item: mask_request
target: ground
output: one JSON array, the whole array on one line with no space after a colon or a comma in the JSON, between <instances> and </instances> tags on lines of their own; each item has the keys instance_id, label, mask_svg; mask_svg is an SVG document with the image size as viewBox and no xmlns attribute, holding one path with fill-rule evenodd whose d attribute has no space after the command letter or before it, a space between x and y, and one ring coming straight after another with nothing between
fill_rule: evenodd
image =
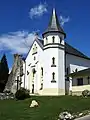
<instances>
[{"instance_id":1,"label":"ground","mask_svg":"<svg viewBox=\"0 0 90 120\"><path fill-rule=\"evenodd\" d=\"M8 100L1 100L0 103L0 119L3 120L57 120L59 113L65 110L67 110L71 112L72 113L81 112L85 110L90 110L90 98L85 98L74 96L75 97L70 96L66 96L50 97L43 97L35 96L37 97L32 96L30 99L22 100L24 101ZM33 98L35 100L39 103L39 107L35 108L30 108L29 106Z\"/></svg>"}]
</instances>

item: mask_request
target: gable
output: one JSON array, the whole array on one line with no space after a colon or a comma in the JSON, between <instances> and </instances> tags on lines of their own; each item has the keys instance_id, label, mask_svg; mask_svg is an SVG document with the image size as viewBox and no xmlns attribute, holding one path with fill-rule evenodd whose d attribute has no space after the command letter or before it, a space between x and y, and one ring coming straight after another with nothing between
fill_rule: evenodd
<instances>
[{"instance_id":1,"label":"gable","mask_svg":"<svg viewBox=\"0 0 90 120\"><path fill-rule=\"evenodd\" d=\"M38 49L42 49L43 51L43 47L41 43L41 42L36 39L35 39L32 44L27 54L26 59L28 59L29 54L33 54L31 55L36 54L37 54Z\"/></svg>"}]
</instances>

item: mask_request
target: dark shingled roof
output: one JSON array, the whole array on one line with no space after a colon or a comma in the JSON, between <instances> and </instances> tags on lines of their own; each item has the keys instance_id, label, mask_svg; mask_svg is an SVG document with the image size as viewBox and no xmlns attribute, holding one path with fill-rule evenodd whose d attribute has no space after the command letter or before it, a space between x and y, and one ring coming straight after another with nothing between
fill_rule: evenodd
<instances>
[{"instance_id":1,"label":"dark shingled roof","mask_svg":"<svg viewBox=\"0 0 90 120\"><path fill-rule=\"evenodd\" d=\"M89 59L90 61L90 58L85 55L81 52L73 47L67 43L65 41L65 53L68 54L74 55L80 57L87 59ZM42 45L43 47L43 42L45 41L38 39Z\"/></svg>"},{"instance_id":2,"label":"dark shingled roof","mask_svg":"<svg viewBox=\"0 0 90 120\"><path fill-rule=\"evenodd\" d=\"M65 51L66 53L74 55L80 57L90 59L90 58L85 55L73 47L67 43L65 41Z\"/></svg>"},{"instance_id":3,"label":"dark shingled roof","mask_svg":"<svg viewBox=\"0 0 90 120\"><path fill-rule=\"evenodd\" d=\"M64 34L66 38L66 34L65 33L61 27L59 23L57 15L55 9L53 9L50 21L47 29L42 35L45 36L43 35L49 32L59 32Z\"/></svg>"}]
</instances>

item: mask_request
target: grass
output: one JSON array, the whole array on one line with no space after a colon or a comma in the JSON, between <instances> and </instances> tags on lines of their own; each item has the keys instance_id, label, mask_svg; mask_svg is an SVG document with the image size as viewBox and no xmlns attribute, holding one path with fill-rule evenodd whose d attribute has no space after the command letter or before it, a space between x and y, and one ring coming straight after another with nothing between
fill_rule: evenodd
<instances>
[{"instance_id":1,"label":"grass","mask_svg":"<svg viewBox=\"0 0 90 120\"><path fill-rule=\"evenodd\" d=\"M85 110L90 110L90 98L85 98L74 96L75 97L70 96L66 96L50 97L43 97L33 96L29 99L27 99L23 101L9 100L1 100L0 103L0 120L57 120L59 113L66 110L71 112L72 113L81 112ZM38 101L39 105L39 107L35 108L30 108L29 106L32 100L33 99L34 99Z\"/></svg>"}]
</instances>

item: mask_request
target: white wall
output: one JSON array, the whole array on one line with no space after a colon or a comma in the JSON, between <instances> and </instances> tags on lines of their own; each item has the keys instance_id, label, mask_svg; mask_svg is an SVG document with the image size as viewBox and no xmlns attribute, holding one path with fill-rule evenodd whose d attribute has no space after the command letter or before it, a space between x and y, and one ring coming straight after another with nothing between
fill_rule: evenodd
<instances>
[{"instance_id":1,"label":"white wall","mask_svg":"<svg viewBox=\"0 0 90 120\"><path fill-rule=\"evenodd\" d=\"M37 91L38 88L39 90L39 86L40 86L38 82L37 81L39 81L40 77L40 71L41 69L39 68L43 67L43 51L39 45L38 45L37 41L34 41L34 42L31 49L30 50L28 55L26 59L26 68L25 81L25 86L27 89L31 89L30 86L30 82L31 84L30 80L31 76L30 78L31 75L30 75L32 71L33 68L35 68L37 72L36 78L38 78L35 80L38 80L33 82L35 82L35 90ZM33 48L36 43L37 49L37 53L33 55L32 56L33 50ZM34 60L34 55L36 58L36 60ZM29 73L29 75L27 75L27 70ZM34 66L36 67L31 67Z\"/></svg>"},{"instance_id":2,"label":"white wall","mask_svg":"<svg viewBox=\"0 0 90 120\"><path fill-rule=\"evenodd\" d=\"M47 34L46 35L45 37L47 37L48 42L47 45L46 44L46 38L45 38L44 39L44 43L46 46L44 46L44 88L46 89L50 88L57 89L56 94L58 94L63 91L65 93L65 57L64 59L65 55L64 46L64 42L63 38L64 39L63 35L59 34L53 34L55 33L51 34L53 33L49 34L51 33ZM51 82L52 80L52 75L53 71L55 74L55 81L57 82L53 83ZM55 59L55 63L56 67L51 67L52 63L52 58L54 57ZM59 43L59 44L50 44L48 43L52 43L52 39L53 35L55 38L55 43ZM61 45L60 45L60 37L62 37L62 40ZM60 91L61 89L62 91Z\"/></svg>"},{"instance_id":3,"label":"white wall","mask_svg":"<svg viewBox=\"0 0 90 120\"><path fill-rule=\"evenodd\" d=\"M71 74L74 70L75 72L76 67L78 70L79 71L83 69L89 68L90 66L90 60L86 59L76 56L68 54L66 54L66 68L69 67L70 67L70 72Z\"/></svg>"},{"instance_id":4,"label":"white wall","mask_svg":"<svg viewBox=\"0 0 90 120\"><path fill-rule=\"evenodd\" d=\"M51 48L44 50L44 88L58 88L58 49L56 48ZM52 79L52 73L55 72L55 77L56 83L51 83ZM55 63L56 67L51 67L52 63L52 58L55 57Z\"/></svg>"},{"instance_id":5,"label":"white wall","mask_svg":"<svg viewBox=\"0 0 90 120\"><path fill-rule=\"evenodd\" d=\"M52 43L52 37L55 36L55 43L60 43L60 37L62 39L62 43L64 46L64 36L62 34L58 33L47 33L44 37L44 45L47 45L45 44L48 43L47 44ZM47 38L47 40L45 39ZM47 42L45 41L49 41Z\"/></svg>"}]
</instances>

